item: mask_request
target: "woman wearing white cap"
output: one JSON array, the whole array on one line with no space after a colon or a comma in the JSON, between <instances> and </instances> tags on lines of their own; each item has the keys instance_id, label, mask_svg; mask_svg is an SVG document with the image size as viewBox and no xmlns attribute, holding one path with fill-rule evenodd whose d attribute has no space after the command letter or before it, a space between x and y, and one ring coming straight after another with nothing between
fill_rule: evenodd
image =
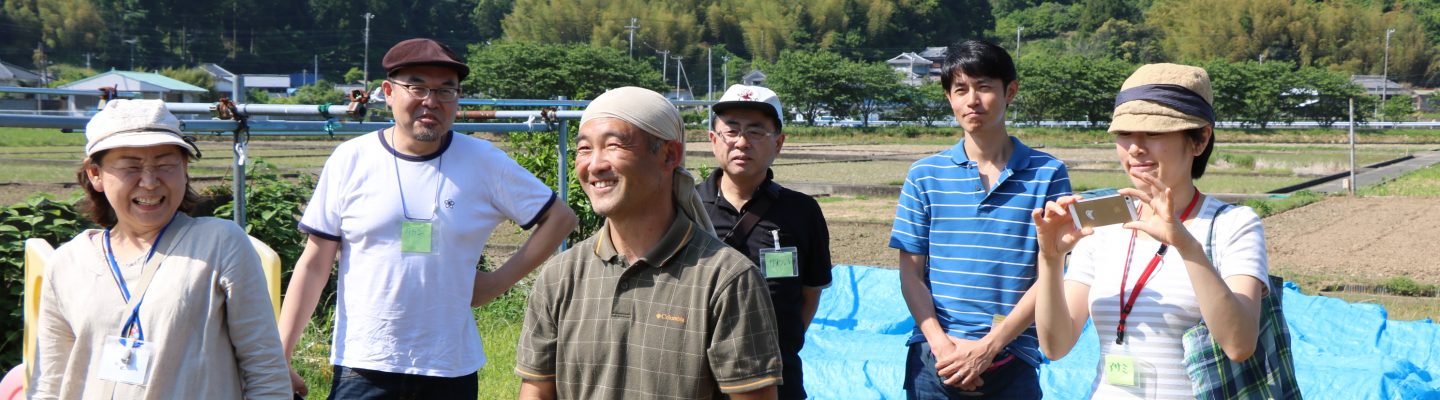
<instances>
[{"instance_id":1,"label":"woman wearing white cap","mask_svg":"<svg viewBox=\"0 0 1440 400\"><path fill-rule=\"evenodd\" d=\"M288 372L258 256L245 233L232 222L213 218L193 218L185 214L198 199L188 183L188 163L200 155L194 143L180 136L179 121L157 100L117 100L95 115L86 127L86 155L77 176L87 196L83 211L103 229L88 229L60 247L49 261L42 285L39 326L39 379L34 398L95 399L290 399Z\"/></svg>"},{"instance_id":2,"label":"woman wearing white cap","mask_svg":"<svg viewBox=\"0 0 1440 400\"><path fill-rule=\"evenodd\" d=\"M1250 207L1232 206L1200 192L1194 181L1202 176L1214 144L1212 94L1208 74L1201 68L1174 64L1143 65L1123 83L1109 131L1114 134L1117 154L1134 187L1118 191L1137 200L1138 220L1120 225L1077 229L1068 208L1081 197L1065 197L1033 212L1040 249L1036 319L1042 351L1053 360L1062 358L1073 348L1088 317L1092 317L1100 340L1101 360L1093 389L1095 398L1195 398L1184 362L1183 334L1203 319L1227 357L1235 361L1245 360L1255 352L1259 330L1261 298L1267 293L1267 258L1262 223ZM1063 259L1070 252L1067 269Z\"/></svg>"}]
</instances>

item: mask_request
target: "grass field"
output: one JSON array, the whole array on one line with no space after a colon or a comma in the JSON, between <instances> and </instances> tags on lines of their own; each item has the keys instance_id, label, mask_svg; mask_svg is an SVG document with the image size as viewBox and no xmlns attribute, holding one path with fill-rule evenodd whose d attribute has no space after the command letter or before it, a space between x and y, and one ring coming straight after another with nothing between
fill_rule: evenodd
<instances>
[{"instance_id":1,"label":"grass field","mask_svg":"<svg viewBox=\"0 0 1440 400\"><path fill-rule=\"evenodd\" d=\"M1382 185L1359 189L1358 194L1365 196L1395 196L1418 197L1440 197L1440 165L1438 165L1413 171Z\"/></svg>"}]
</instances>

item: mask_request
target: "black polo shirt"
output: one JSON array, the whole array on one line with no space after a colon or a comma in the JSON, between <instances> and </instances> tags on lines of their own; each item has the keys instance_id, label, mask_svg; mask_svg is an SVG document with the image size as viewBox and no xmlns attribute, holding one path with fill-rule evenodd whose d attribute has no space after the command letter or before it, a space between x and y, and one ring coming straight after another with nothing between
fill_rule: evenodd
<instances>
[{"instance_id":1,"label":"black polo shirt","mask_svg":"<svg viewBox=\"0 0 1440 400\"><path fill-rule=\"evenodd\" d=\"M766 196L771 200L771 204L752 231L744 237L734 237L726 243L759 265L759 249L776 247L770 232L779 229L780 247L796 247L798 254L797 277L767 279L778 326L778 337L785 370L785 384L781 386L782 398L792 398L784 394L798 389L803 397L803 387L795 384L800 382L800 360L798 353L803 346L805 326L801 326L802 287L822 288L830 286L832 278L828 228L819 204L808 195L785 188L773 181L773 171L768 171L755 196ZM745 210L737 210L719 192L719 180L724 171L717 168L710 175L708 179L698 185L697 190L713 223L716 236L724 239L734 230ZM744 208L748 209L756 202L752 199Z\"/></svg>"}]
</instances>

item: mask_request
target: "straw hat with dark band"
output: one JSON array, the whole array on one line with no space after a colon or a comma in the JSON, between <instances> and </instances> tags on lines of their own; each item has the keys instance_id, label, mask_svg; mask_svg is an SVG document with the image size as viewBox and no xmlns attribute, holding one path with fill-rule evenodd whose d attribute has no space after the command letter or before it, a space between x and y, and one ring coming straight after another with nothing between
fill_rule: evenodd
<instances>
[{"instance_id":1,"label":"straw hat with dark band","mask_svg":"<svg viewBox=\"0 0 1440 400\"><path fill-rule=\"evenodd\" d=\"M1173 132L1205 127L1214 123L1213 98L1210 80L1206 71L1197 67L1175 64L1162 63L1145 65L1136 70L1124 83L1117 97L1109 132Z\"/></svg>"}]
</instances>

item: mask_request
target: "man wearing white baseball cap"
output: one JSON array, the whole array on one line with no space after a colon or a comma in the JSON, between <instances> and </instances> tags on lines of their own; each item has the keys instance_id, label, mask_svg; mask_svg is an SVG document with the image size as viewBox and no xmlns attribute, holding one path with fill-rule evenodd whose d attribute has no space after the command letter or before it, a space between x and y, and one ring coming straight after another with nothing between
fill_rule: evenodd
<instances>
[{"instance_id":1,"label":"man wearing white baseball cap","mask_svg":"<svg viewBox=\"0 0 1440 400\"><path fill-rule=\"evenodd\" d=\"M785 188L773 181L773 172L770 168L786 139L782 131L783 111L779 97L770 89L758 86L732 85L713 107L715 114L709 136L718 167L696 188L719 238L757 264L765 275L774 308L783 365L784 382L779 388L779 399L805 399L799 350L803 347L805 331L816 312L822 289L832 283L828 228L819 204L808 195Z\"/></svg>"}]
</instances>

